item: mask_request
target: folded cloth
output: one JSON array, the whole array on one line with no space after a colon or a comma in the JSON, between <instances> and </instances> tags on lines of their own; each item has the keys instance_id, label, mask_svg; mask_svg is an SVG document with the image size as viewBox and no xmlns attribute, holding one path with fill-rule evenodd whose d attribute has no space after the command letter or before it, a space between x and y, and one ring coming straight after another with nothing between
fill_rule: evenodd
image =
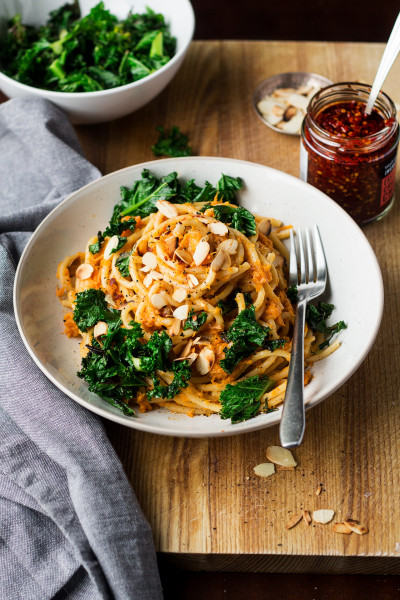
<instances>
[{"instance_id":1,"label":"folded cloth","mask_svg":"<svg viewBox=\"0 0 400 600\"><path fill-rule=\"evenodd\" d=\"M61 393L37 368L23 345L13 316L12 291L16 265L24 247L35 227L68 194L100 176L99 171L84 158L74 131L64 113L47 100L18 98L5 102L0 108L0 434L0 597L6 600L88 599L158 600L162 595L151 531L128 482L119 460L106 436L100 419Z\"/></svg>"}]
</instances>

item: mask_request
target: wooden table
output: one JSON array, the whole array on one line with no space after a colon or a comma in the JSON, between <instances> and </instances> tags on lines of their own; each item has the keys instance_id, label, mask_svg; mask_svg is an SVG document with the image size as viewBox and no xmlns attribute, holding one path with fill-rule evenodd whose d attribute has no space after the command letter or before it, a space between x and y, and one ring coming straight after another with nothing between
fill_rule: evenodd
<instances>
[{"instance_id":1,"label":"wooden table","mask_svg":"<svg viewBox=\"0 0 400 600\"><path fill-rule=\"evenodd\" d=\"M398 202L387 218L363 229L378 256L384 278L386 294L383 322L375 345L357 373L331 397L307 413L307 428L303 446L294 453L299 464L295 471L281 471L269 479L256 478L252 467L265 460L266 447L279 442L277 427L245 435L210 440L182 439L150 435L107 422L107 430L146 515L152 526L157 550L186 569L335 573L400 574L400 507L399 496L400 412L400 379L398 367L400 331L398 292L400 285L400 206ZM371 82L382 55L383 44L267 42L225 42L193 42L182 69L166 91L146 107L126 118L107 124L77 127L77 131L87 157L105 173L136 163L154 159L150 148L157 138L156 125L177 125L188 135L195 155L229 157L258 162L299 176L299 139L270 131L256 116L252 107L252 92L260 81L275 73L308 70L325 75L334 81L361 80ZM305 527L301 524L289 531L284 528L290 516L300 509L334 508L337 520L353 516L368 525L371 532L364 536L334 534L330 525ZM395 101L400 98L400 61L396 62L383 88ZM325 490L317 497L315 491L320 482Z\"/></svg>"}]
</instances>

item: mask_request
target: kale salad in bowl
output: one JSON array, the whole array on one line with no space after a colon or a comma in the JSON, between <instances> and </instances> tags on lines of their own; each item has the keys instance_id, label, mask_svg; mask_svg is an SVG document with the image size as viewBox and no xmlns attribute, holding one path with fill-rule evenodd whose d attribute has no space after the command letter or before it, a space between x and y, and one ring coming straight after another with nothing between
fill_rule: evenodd
<instances>
[{"instance_id":1,"label":"kale salad in bowl","mask_svg":"<svg viewBox=\"0 0 400 600\"><path fill-rule=\"evenodd\" d=\"M23 3L20 12L14 13L15 3L5 1L0 9L0 87L7 96L38 96L47 98L65 110L74 122L98 122L121 117L140 108L154 98L171 80L180 66L193 36L194 26L194 14L189 0L154 0L148 3L139 0L132 6L125 1L73 1L62 4L43 0Z\"/></svg>"}]
</instances>

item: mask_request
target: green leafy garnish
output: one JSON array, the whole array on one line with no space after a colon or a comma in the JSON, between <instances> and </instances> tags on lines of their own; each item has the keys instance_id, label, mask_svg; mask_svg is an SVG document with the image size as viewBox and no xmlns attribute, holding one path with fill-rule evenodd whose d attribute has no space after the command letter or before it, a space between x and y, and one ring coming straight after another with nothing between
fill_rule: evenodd
<instances>
[{"instance_id":1,"label":"green leafy garnish","mask_svg":"<svg viewBox=\"0 0 400 600\"><path fill-rule=\"evenodd\" d=\"M188 143L188 137L181 132L178 126L173 126L170 131L166 131L161 125L156 128L159 132L159 138L156 144L154 144L151 148L155 156L169 156L174 157L189 156L193 153Z\"/></svg>"},{"instance_id":2,"label":"green leafy garnish","mask_svg":"<svg viewBox=\"0 0 400 600\"><path fill-rule=\"evenodd\" d=\"M116 261L116 265L120 273L123 277L127 278L130 276L129 267L129 262L131 254L130 252L128 253L124 253L120 255Z\"/></svg>"},{"instance_id":3,"label":"green leafy garnish","mask_svg":"<svg viewBox=\"0 0 400 600\"><path fill-rule=\"evenodd\" d=\"M246 209L242 207L235 207L223 204L221 205L216 205L212 206L215 218L233 227L248 237L256 234L256 224L254 216Z\"/></svg>"},{"instance_id":4,"label":"green leafy garnish","mask_svg":"<svg viewBox=\"0 0 400 600\"><path fill-rule=\"evenodd\" d=\"M109 309L106 302L104 293L102 290L94 289L89 289L77 294L73 314L73 318L79 329L84 332L89 328L94 326L98 321L104 321L107 323L116 323L120 321L120 311L115 309Z\"/></svg>"},{"instance_id":5,"label":"green leafy garnish","mask_svg":"<svg viewBox=\"0 0 400 600\"><path fill-rule=\"evenodd\" d=\"M227 384L224 390L221 392L220 399L222 406L220 413L222 419L231 419L232 424L247 420L256 416L260 408L262 395L269 391L274 387L275 383L266 376L255 376L244 380L236 384Z\"/></svg>"},{"instance_id":6,"label":"green leafy garnish","mask_svg":"<svg viewBox=\"0 0 400 600\"><path fill-rule=\"evenodd\" d=\"M320 301L317 306L311 305L311 304L307 306L306 315L306 320L311 329L316 332L324 333L326 340L319 345L319 349L321 350L328 346L333 335L346 328L346 324L342 321L340 321L331 326L327 326L326 321L331 315L335 305Z\"/></svg>"},{"instance_id":7,"label":"green leafy garnish","mask_svg":"<svg viewBox=\"0 0 400 600\"><path fill-rule=\"evenodd\" d=\"M183 327L184 330L191 329L196 331L206 322L207 318L207 312L204 311L200 313L196 313L192 308L188 315L188 317Z\"/></svg>"},{"instance_id":8,"label":"green leafy garnish","mask_svg":"<svg viewBox=\"0 0 400 600\"><path fill-rule=\"evenodd\" d=\"M289 287L287 291L287 297L292 304L293 304L297 303L298 299L298 291L297 286L293 285Z\"/></svg>"},{"instance_id":9,"label":"green leafy garnish","mask_svg":"<svg viewBox=\"0 0 400 600\"><path fill-rule=\"evenodd\" d=\"M225 202L236 203L236 192L242 189L243 185L243 180L239 177L233 177L223 174L217 184L217 200L220 202Z\"/></svg>"},{"instance_id":10,"label":"green leafy garnish","mask_svg":"<svg viewBox=\"0 0 400 600\"><path fill-rule=\"evenodd\" d=\"M167 24L162 14L155 12L149 8L142 14L130 12L125 20L119 20L107 10L102 1L93 7L87 15L81 18L78 3L74 2L51 12L46 24L37 28L22 24L20 15L16 15L9 22L9 29L0 42L0 69L8 76L22 83L39 88L64 92L90 92L113 88L131 83L149 75L165 65L176 53L176 38L171 35Z\"/></svg>"},{"instance_id":11,"label":"green leafy garnish","mask_svg":"<svg viewBox=\"0 0 400 600\"><path fill-rule=\"evenodd\" d=\"M228 373L231 373L239 361L253 353L258 347L275 340L269 340L269 335L270 329L259 324L256 319L254 304L241 312L236 318L226 334L228 341L233 342L232 346L225 351L224 357L220 362L221 367Z\"/></svg>"},{"instance_id":12,"label":"green leafy garnish","mask_svg":"<svg viewBox=\"0 0 400 600\"><path fill-rule=\"evenodd\" d=\"M153 376L153 389L147 393L149 398L158 398L171 399L180 393L181 389L187 388L191 375L191 371L187 359L182 361L177 361L172 363L172 371L174 375L174 378L171 384L165 385L160 384L156 377Z\"/></svg>"}]
</instances>

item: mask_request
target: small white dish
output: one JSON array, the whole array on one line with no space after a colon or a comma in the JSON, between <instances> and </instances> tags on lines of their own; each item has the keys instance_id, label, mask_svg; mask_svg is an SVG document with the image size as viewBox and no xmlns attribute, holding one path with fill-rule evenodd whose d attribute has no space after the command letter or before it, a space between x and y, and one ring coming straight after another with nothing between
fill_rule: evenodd
<instances>
[{"instance_id":1,"label":"small white dish","mask_svg":"<svg viewBox=\"0 0 400 600\"><path fill-rule=\"evenodd\" d=\"M44 220L31 237L21 258L15 279L14 296L15 315L22 338L31 356L41 370L57 387L71 398L101 416L130 427L157 434L191 437L209 437L237 434L264 428L279 423L281 409L235 425L214 415L210 417L178 415L159 409L146 413L137 413L137 418L125 416L87 389L87 384L75 375L81 365L77 339L68 339L63 333L63 316L65 312L56 295L56 271L58 263L66 256L84 248L89 238L109 222L114 204L120 201L120 186L132 186L144 167L159 176L175 171L184 179L194 178L201 185L207 180L215 184L222 173L243 178L245 186L240 193L240 203L255 213L276 218L295 227L318 225L325 249L329 275L328 289L322 299L335 305L331 323L343 319L348 327L340 333L341 348L312 367L313 378L305 390L306 408L314 406L336 391L360 366L373 344L380 325L383 308L383 282L377 259L365 235L345 211L320 191L294 177L265 166L238 160L210 157L188 157L147 162L112 173L84 187L65 200Z\"/></svg>"},{"instance_id":2,"label":"small white dish","mask_svg":"<svg viewBox=\"0 0 400 600\"><path fill-rule=\"evenodd\" d=\"M295 132L281 129L269 121L259 109L259 102L269 97L274 92L279 89L291 88L295 89L308 87L321 89L333 83L332 81L325 77L311 72L288 72L274 75L263 81L258 85L253 95L253 107L257 115L263 122L266 126L279 133L283 133L289 135L300 135L300 125Z\"/></svg>"},{"instance_id":3,"label":"small white dish","mask_svg":"<svg viewBox=\"0 0 400 600\"><path fill-rule=\"evenodd\" d=\"M171 81L181 66L193 37L195 25L194 11L189 0L131 0L104 0L105 7L120 19L125 19L131 9L138 13L146 12L147 5L153 10L162 14L169 25L171 33L177 40L176 53L168 63L150 75L138 81L119 87L100 91L71 93L52 91L37 88L20 83L0 72L0 90L8 97L39 97L47 99L57 105L67 113L73 123L94 123L113 120L134 112L155 98ZM25 0L21 2L14 0L3 0L0 4L0 35L4 32L7 20L20 12L23 22L37 26L46 22L49 12L66 3L60 0ZM82 16L87 14L91 8L98 4L98 0L79 0Z\"/></svg>"}]
</instances>

